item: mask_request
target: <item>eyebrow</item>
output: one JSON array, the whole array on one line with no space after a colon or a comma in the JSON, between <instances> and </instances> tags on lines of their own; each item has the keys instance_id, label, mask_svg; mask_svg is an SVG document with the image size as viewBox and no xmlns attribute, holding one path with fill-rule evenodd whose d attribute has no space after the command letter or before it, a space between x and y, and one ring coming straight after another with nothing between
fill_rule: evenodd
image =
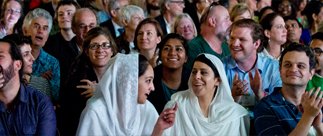
<instances>
[{"instance_id":1,"label":"eyebrow","mask_svg":"<svg viewBox=\"0 0 323 136\"><path fill-rule=\"evenodd\" d=\"M148 79L153 78L151 79L155 78L153 76L149 76L145 78Z\"/></svg>"}]
</instances>

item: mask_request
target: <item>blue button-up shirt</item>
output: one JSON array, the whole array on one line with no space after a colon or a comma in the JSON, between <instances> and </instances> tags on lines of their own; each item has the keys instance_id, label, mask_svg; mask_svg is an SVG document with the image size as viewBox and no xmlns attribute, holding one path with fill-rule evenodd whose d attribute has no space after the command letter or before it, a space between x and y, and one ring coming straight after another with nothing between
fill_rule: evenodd
<instances>
[{"instance_id":1,"label":"blue button-up shirt","mask_svg":"<svg viewBox=\"0 0 323 136\"><path fill-rule=\"evenodd\" d=\"M20 84L20 89L16 97L17 101L11 112L7 111L3 103L0 100L0 116L1 120L0 125L0 135L39 135L54 136L56 131L56 118L54 109L52 104L48 97L39 91L30 87Z\"/></svg>"},{"instance_id":2,"label":"blue button-up shirt","mask_svg":"<svg viewBox=\"0 0 323 136\"><path fill-rule=\"evenodd\" d=\"M258 55L257 56L257 60L255 66L251 71L254 77L255 75L255 68L259 69L260 75L261 73L262 83L263 89L266 93L268 95L272 93L275 87L280 87L282 86L282 82L280 77L279 66L278 62L272 60L268 58L262 57ZM233 80L236 72L237 73L239 74L238 79L245 80L249 83L251 83L250 82L249 77L249 73L244 71L239 68L237 63L233 60L231 56L227 56L227 57L223 59L224 66L229 84L232 90L233 84ZM250 84L249 85L249 92L247 93L253 93L253 91L250 86Z\"/></svg>"},{"instance_id":3,"label":"blue button-up shirt","mask_svg":"<svg viewBox=\"0 0 323 136\"><path fill-rule=\"evenodd\" d=\"M42 48L38 57L34 62L33 65L32 74L36 76L39 76L49 70L51 70L53 75L52 79L48 82L50 82L50 87L52 94L53 98L56 100L58 100L59 96L60 82L60 68L58 60L44 51Z\"/></svg>"}]
</instances>

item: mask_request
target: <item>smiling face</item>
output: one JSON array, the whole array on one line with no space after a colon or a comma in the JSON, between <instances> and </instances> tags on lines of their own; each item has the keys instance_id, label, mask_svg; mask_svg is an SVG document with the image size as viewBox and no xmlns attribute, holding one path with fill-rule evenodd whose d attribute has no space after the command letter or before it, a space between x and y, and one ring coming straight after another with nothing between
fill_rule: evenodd
<instances>
[{"instance_id":1,"label":"smiling face","mask_svg":"<svg viewBox=\"0 0 323 136\"><path fill-rule=\"evenodd\" d=\"M144 18L144 14L142 12L138 12L136 13L132 15L131 15L130 20L127 24L126 22L126 26L133 32L135 31L138 25Z\"/></svg>"},{"instance_id":2,"label":"smiling face","mask_svg":"<svg viewBox=\"0 0 323 136\"><path fill-rule=\"evenodd\" d=\"M241 15L237 16L234 18L234 22L241 19L251 19L251 16L249 12L247 11Z\"/></svg>"},{"instance_id":3,"label":"smiling face","mask_svg":"<svg viewBox=\"0 0 323 136\"><path fill-rule=\"evenodd\" d=\"M185 49L180 40L176 39L169 39L165 44L162 50L161 51L161 59L163 66L163 67L171 69L175 69L182 68L184 63L187 61L186 52L185 54Z\"/></svg>"},{"instance_id":4,"label":"smiling face","mask_svg":"<svg viewBox=\"0 0 323 136\"><path fill-rule=\"evenodd\" d=\"M138 104L145 104L146 100L148 97L149 93L155 89L153 84L154 74L153 69L151 65L148 65L146 72L138 78Z\"/></svg>"},{"instance_id":5,"label":"smiling face","mask_svg":"<svg viewBox=\"0 0 323 136\"><path fill-rule=\"evenodd\" d=\"M285 23L282 17L281 16L277 16L273 21L273 27L272 25L271 30L265 30L265 36L267 36L270 40L270 42L274 42L279 44L280 45L284 44L286 42L287 38L287 31L285 27Z\"/></svg>"},{"instance_id":6,"label":"smiling face","mask_svg":"<svg viewBox=\"0 0 323 136\"><path fill-rule=\"evenodd\" d=\"M282 17L289 16L292 14L292 8L291 4L288 0L284 0L279 4L278 11L278 12Z\"/></svg>"},{"instance_id":7,"label":"smiling face","mask_svg":"<svg viewBox=\"0 0 323 136\"><path fill-rule=\"evenodd\" d=\"M157 46L157 44L161 41L161 37L159 36L157 36L157 34L155 26L152 24L144 24L146 25L141 25L143 26L139 29L137 39L138 48L141 50L155 50Z\"/></svg>"},{"instance_id":8,"label":"smiling face","mask_svg":"<svg viewBox=\"0 0 323 136\"><path fill-rule=\"evenodd\" d=\"M92 63L93 67L105 67L108 62L113 54L111 47L107 49L103 49L101 45L100 47L99 48L95 50L93 49L88 49L86 52L89 58ZM90 45L97 44L102 45L104 44L108 44L111 42L103 35L99 35L91 40Z\"/></svg>"},{"instance_id":9,"label":"smiling face","mask_svg":"<svg viewBox=\"0 0 323 136\"><path fill-rule=\"evenodd\" d=\"M4 13L5 21L6 25L7 23L11 25L12 25L16 24L21 15L20 11L21 13L22 11L21 12L21 7L19 3L20 2L14 1L9 1L6 6L5 15Z\"/></svg>"},{"instance_id":10,"label":"smiling face","mask_svg":"<svg viewBox=\"0 0 323 136\"><path fill-rule=\"evenodd\" d=\"M198 98L200 97L209 96L213 96L215 91L216 86L217 86L221 83L220 78L215 78L213 70L208 65L204 63L199 61L195 61L190 78L192 88L194 93Z\"/></svg>"},{"instance_id":11,"label":"smiling face","mask_svg":"<svg viewBox=\"0 0 323 136\"><path fill-rule=\"evenodd\" d=\"M32 66L35 59L34 58L31 53L31 49L32 50L29 44L24 44L20 46L20 49L22 57L24 62L23 61L24 65L23 70L23 74L31 74L32 72Z\"/></svg>"},{"instance_id":12,"label":"smiling face","mask_svg":"<svg viewBox=\"0 0 323 136\"><path fill-rule=\"evenodd\" d=\"M194 26L193 22L191 22L188 18L184 17L185 18L182 18L178 25L176 29L176 33L180 34L182 36L187 40L189 41L190 40L194 38L194 28L193 24Z\"/></svg>"},{"instance_id":13,"label":"smiling face","mask_svg":"<svg viewBox=\"0 0 323 136\"><path fill-rule=\"evenodd\" d=\"M282 63L280 69L280 75L284 86L285 85L292 86L296 86L305 87L310 79L311 79L314 73L314 69L310 71L309 58L306 54L305 52L291 51L289 52L287 52L283 57Z\"/></svg>"},{"instance_id":14,"label":"smiling face","mask_svg":"<svg viewBox=\"0 0 323 136\"><path fill-rule=\"evenodd\" d=\"M39 17L32 20L28 30L24 29L24 35L27 36L31 36L32 41L32 45L39 47L43 47L45 44L48 38L49 32L49 24L45 18Z\"/></svg>"},{"instance_id":15,"label":"smiling face","mask_svg":"<svg viewBox=\"0 0 323 136\"><path fill-rule=\"evenodd\" d=\"M76 9L74 5L63 5L59 7L57 13L58 11L58 18L57 16L59 27L62 29L69 29L71 28L71 24L72 18Z\"/></svg>"}]
</instances>

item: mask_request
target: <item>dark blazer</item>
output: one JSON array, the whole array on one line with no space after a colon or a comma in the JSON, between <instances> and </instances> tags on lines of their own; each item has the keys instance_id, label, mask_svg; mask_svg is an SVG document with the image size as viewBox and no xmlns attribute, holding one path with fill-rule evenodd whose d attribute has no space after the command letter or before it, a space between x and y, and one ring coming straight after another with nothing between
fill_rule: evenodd
<instances>
[{"instance_id":1,"label":"dark blazer","mask_svg":"<svg viewBox=\"0 0 323 136\"><path fill-rule=\"evenodd\" d=\"M162 81L162 64L154 68L154 76L155 74L154 80L153 82L155 87L155 91L153 91L149 94L148 99L154 106L159 114L163 111L164 107L166 104L167 103L163 88L162 87L161 83ZM182 75L182 79L181 84L177 90L180 91L187 90L188 88L188 82L190 74L190 71L184 66L183 65Z\"/></svg>"},{"instance_id":2,"label":"dark blazer","mask_svg":"<svg viewBox=\"0 0 323 136\"><path fill-rule=\"evenodd\" d=\"M198 18L197 11L195 10L193 11L189 13L188 13L192 19L194 23L197 30L197 34L201 33L200 32L200 22Z\"/></svg>"},{"instance_id":3,"label":"dark blazer","mask_svg":"<svg viewBox=\"0 0 323 136\"><path fill-rule=\"evenodd\" d=\"M112 19L110 19L100 24L101 27L107 27L108 28L113 39L116 38L115 30L112 22Z\"/></svg>"},{"instance_id":4,"label":"dark blazer","mask_svg":"<svg viewBox=\"0 0 323 136\"><path fill-rule=\"evenodd\" d=\"M123 32L119 37L115 38L115 42L117 46L118 49L116 50L120 53L129 54L131 49L130 50L129 43L126 39L125 32Z\"/></svg>"},{"instance_id":5,"label":"dark blazer","mask_svg":"<svg viewBox=\"0 0 323 136\"><path fill-rule=\"evenodd\" d=\"M166 23L164 19L163 14L160 15L156 17L155 16L155 20L159 22L160 25L163 32L163 35L166 35L167 33L166 27Z\"/></svg>"}]
</instances>

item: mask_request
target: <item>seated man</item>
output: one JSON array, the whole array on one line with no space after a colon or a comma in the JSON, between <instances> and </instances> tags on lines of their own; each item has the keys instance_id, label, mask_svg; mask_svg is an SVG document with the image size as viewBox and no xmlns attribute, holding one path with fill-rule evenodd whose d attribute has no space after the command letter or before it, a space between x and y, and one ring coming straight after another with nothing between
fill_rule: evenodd
<instances>
[{"instance_id":1,"label":"seated man","mask_svg":"<svg viewBox=\"0 0 323 136\"><path fill-rule=\"evenodd\" d=\"M291 43L283 52L279 63L280 65L279 70L281 74L281 78L283 83L281 88L275 88L275 90L272 94L261 100L255 108L254 112L255 116L255 128L258 135L297 135L304 136L308 134L313 136L313 127L318 135L323 135L322 113L321 109L323 105L322 100L322 92L317 89L311 97L314 88L309 91L309 92L305 90L307 84L314 74L315 62L314 55L310 48L298 43Z\"/></svg>"},{"instance_id":2,"label":"seated man","mask_svg":"<svg viewBox=\"0 0 323 136\"><path fill-rule=\"evenodd\" d=\"M312 36L312 41L310 45L310 46L314 51L316 64L315 69L315 73L312 78L308 83L306 89L308 91L314 87L317 88L317 87L321 87L321 91L323 88L323 54L322 56L323 48L323 34L322 32L318 32Z\"/></svg>"},{"instance_id":3,"label":"seated man","mask_svg":"<svg viewBox=\"0 0 323 136\"><path fill-rule=\"evenodd\" d=\"M26 86L22 84L23 60L19 50L15 43L11 41L0 40L0 55L1 75L3 75L3 84L0 88L0 114L1 118L0 125L0 135L39 135L54 136L56 131L56 118L54 109L52 104L48 97L39 91L30 87Z\"/></svg>"},{"instance_id":4,"label":"seated man","mask_svg":"<svg viewBox=\"0 0 323 136\"><path fill-rule=\"evenodd\" d=\"M237 21L233 23L230 30L230 34L229 49L231 53L231 56L225 57L223 61L227 76L229 84L232 90L232 95L235 101L245 107L249 110L250 116L253 117L253 113L252 112L257 100L259 100L268 95L272 93L275 87L281 87L281 80L279 72L278 73L279 64L273 60L268 58L262 57L257 54L257 50L260 44L263 37L263 31L260 25L251 19L243 19Z\"/></svg>"},{"instance_id":5,"label":"seated man","mask_svg":"<svg viewBox=\"0 0 323 136\"><path fill-rule=\"evenodd\" d=\"M302 32L302 26L295 17L287 16L285 18L284 16L285 25L286 23L287 35L287 40L284 47L287 47L290 43L294 42L304 44L304 42L300 39Z\"/></svg>"}]
</instances>

